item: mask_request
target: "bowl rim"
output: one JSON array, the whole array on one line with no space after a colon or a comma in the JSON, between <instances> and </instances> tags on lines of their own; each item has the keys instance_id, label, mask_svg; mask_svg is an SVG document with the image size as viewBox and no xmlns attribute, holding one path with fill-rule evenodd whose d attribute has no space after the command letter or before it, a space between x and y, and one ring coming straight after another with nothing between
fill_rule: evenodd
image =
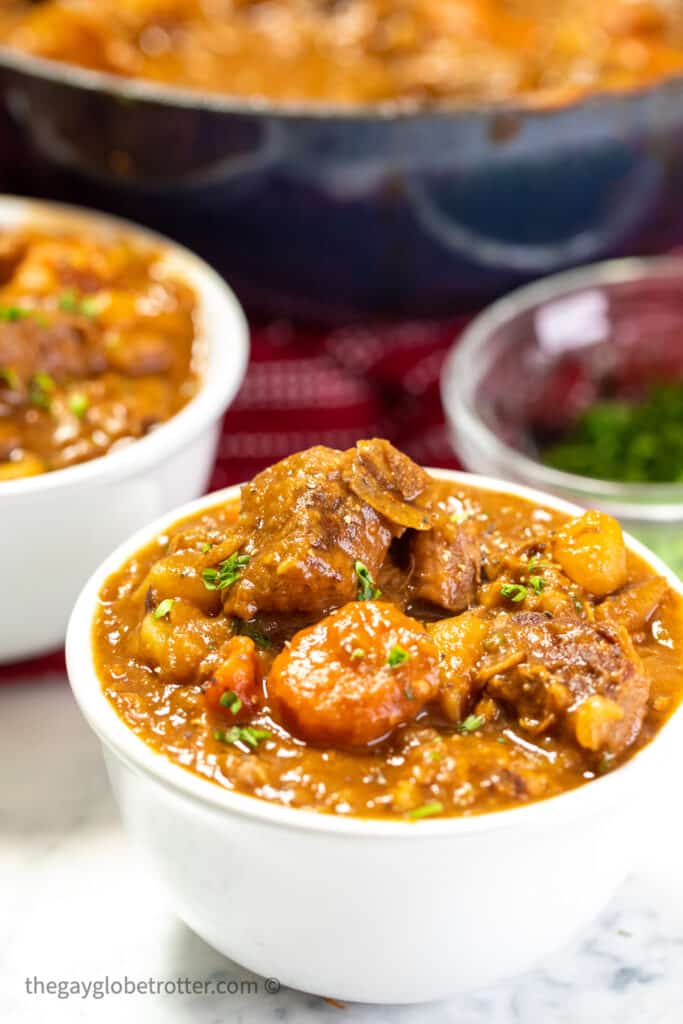
<instances>
[{"instance_id":1,"label":"bowl rim","mask_svg":"<svg viewBox=\"0 0 683 1024\"><path fill-rule=\"evenodd\" d=\"M0 193L0 230L33 227L39 230L87 230L93 235L122 235L159 249L171 272L190 285L196 295L195 338L204 348L203 366L199 370L200 386L188 403L149 434L123 448L73 466L24 478L0 482L0 502L40 494L44 492L114 482L123 478L138 476L192 442L214 421L218 420L235 396L246 372L249 353L249 331L245 315L233 291L213 268L190 250L166 237L129 220L70 204L23 198Z\"/></svg>"},{"instance_id":2,"label":"bowl rim","mask_svg":"<svg viewBox=\"0 0 683 1024\"><path fill-rule=\"evenodd\" d=\"M412 840L426 838L449 838L513 827L545 827L570 821L613 801L643 765L652 761L654 749L660 745L662 736L683 728L683 703L679 705L652 740L617 769L576 788L524 806L465 817L447 817L413 821L338 816L305 809L286 807L227 789L188 770L152 748L124 723L105 696L94 665L92 634L102 584L136 552L174 524L239 496L240 484L210 494L165 515L140 530L113 551L88 580L77 599L68 624L65 648L69 680L77 705L103 745L133 771L153 780L166 790L214 812L223 813L277 828L347 837ZM436 478L520 497L570 515L582 514L585 510L572 503L524 486L474 474L438 469L427 470ZM683 582L656 556L628 534L624 535L628 549L642 558L683 598Z\"/></svg>"},{"instance_id":3,"label":"bowl rim","mask_svg":"<svg viewBox=\"0 0 683 1024\"><path fill-rule=\"evenodd\" d=\"M326 119L345 121L409 121L427 117L446 119L461 116L535 115L543 117L583 108L600 109L604 106L662 93L683 91L683 72L667 75L656 81L629 88L603 90L579 95L562 103L545 105L533 102L533 96L481 102L451 101L440 106L426 107L409 101L387 100L364 104L345 103L341 101L276 101L263 98L209 92L138 77L129 77L31 54L3 43L0 47L0 68L44 79L51 82L119 98L125 102L148 102L217 113L258 115L315 121Z\"/></svg>"},{"instance_id":4,"label":"bowl rim","mask_svg":"<svg viewBox=\"0 0 683 1024\"><path fill-rule=\"evenodd\" d=\"M609 502L616 516L631 519L644 517L653 522L678 522L683 501L683 483L624 483L574 474L547 466L502 441L486 424L477 411L475 392L490 364L485 355L490 337L521 315L585 289L598 288L651 280L667 275L683 279L683 254L657 257L635 257L597 262L575 269L554 274L510 292L474 317L448 352L441 371L440 388L443 407L448 418L463 436L472 437L479 446L505 460L506 471L540 489L557 489L598 502Z\"/></svg>"}]
</instances>

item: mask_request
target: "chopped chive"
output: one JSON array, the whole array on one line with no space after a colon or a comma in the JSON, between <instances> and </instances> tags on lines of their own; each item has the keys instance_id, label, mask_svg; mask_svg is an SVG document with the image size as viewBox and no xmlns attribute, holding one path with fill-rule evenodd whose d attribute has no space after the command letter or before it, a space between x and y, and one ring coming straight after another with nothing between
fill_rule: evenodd
<instances>
[{"instance_id":1,"label":"chopped chive","mask_svg":"<svg viewBox=\"0 0 683 1024\"><path fill-rule=\"evenodd\" d=\"M503 597L507 598L516 603L522 602L526 597L528 592L527 587L521 584L502 584L500 590L500 592Z\"/></svg>"},{"instance_id":2,"label":"chopped chive","mask_svg":"<svg viewBox=\"0 0 683 1024\"><path fill-rule=\"evenodd\" d=\"M461 525L470 518L471 514L470 511L462 510L451 514L449 521L457 525Z\"/></svg>"},{"instance_id":3,"label":"chopped chive","mask_svg":"<svg viewBox=\"0 0 683 1024\"><path fill-rule=\"evenodd\" d=\"M530 575L529 578L529 583L532 588L537 595L540 595L546 585L546 581L543 577L536 575Z\"/></svg>"},{"instance_id":4,"label":"chopped chive","mask_svg":"<svg viewBox=\"0 0 683 1024\"><path fill-rule=\"evenodd\" d=\"M457 727L458 732L465 734L474 732L480 729L485 723L485 716L472 714L465 718Z\"/></svg>"},{"instance_id":5,"label":"chopped chive","mask_svg":"<svg viewBox=\"0 0 683 1024\"><path fill-rule=\"evenodd\" d=\"M154 611L153 616L154 620L159 620L169 615L175 603L175 598L166 598L160 602Z\"/></svg>"},{"instance_id":6,"label":"chopped chive","mask_svg":"<svg viewBox=\"0 0 683 1024\"><path fill-rule=\"evenodd\" d=\"M85 394L79 392L71 395L68 400L68 406L70 410L77 418L82 419L89 408L89 400Z\"/></svg>"},{"instance_id":7,"label":"chopped chive","mask_svg":"<svg viewBox=\"0 0 683 1024\"><path fill-rule=\"evenodd\" d=\"M207 590L216 591L221 591L227 588L237 580L250 561L250 557L246 555L241 555L234 553L222 562L215 568L205 568L202 573L203 582Z\"/></svg>"},{"instance_id":8,"label":"chopped chive","mask_svg":"<svg viewBox=\"0 0 683 1024\"><path fill-rule=\"evenodd\" d=\"M363 562L357 560L354 565L354 570L358 579L358 590L357 597L358 601L378 599L381 595L381 591L376 587L373 579L368 569Z\"/></svg>"},{"instance_id":9,"label":"chopped chive","mask_svg":"<svg viewBox=\"0 0 683 1024\"><path fill-rule=\"evenodd\" d=\"M219 702L222 707L230 709L235 716L242 707L242 702L238 695L233 691L225 691L221 696Z\"/></svg>"},{"instance_id":10,"label":"chopped chive","mask_svg":"<svg viewBox=\"0 0 683 1024\"><path fill-rule=\"evenodd\" d=\"M444 809L443 804L439 801L434 801L416 808L409 812L408 817L414 820L417 820L432 816L441 814Z\"/></svg>"},{"instance_id":11,"label":"chopped chive","mask_svg":"<svg viewBox=\"0 0 683 1024\"><path fill-rule=\"evenodd\" d=\"M88 297L80 299L75 289L71 288L64 291L60 296L58 300L58 308L63 312L89 317L93 317L98 313L97 305L94 299Z\"/></svg>"},{"instance_id":12,"label":"chopped chive","mask_svg":"<svg viewBox=\"0 0 683 1024\"><path fill-rule=\"evenodd\" d=\"M398 667L407 661L411 657L411 653L400 645L394 645L390 650L388 655L387 662L388 666L392 669Z\"/></svg>"},{"instance_id":13,"label":"chopped chive","mask_svg":"<svg viewBox=\"0 0 683 1024\"><path fill-rule=\"evenodd\" d=\"M271 733L267 730L249 726L242 727L234 726L227 730L218 730L214 731L214 739L219 742L229 744L236 744L240 742L244 743L253 749L255 749L261 741L270 738Z\"/></svg>"},{"instance_id":14,"label":"chopped chive","mask_svg":"<svg viewBox=\"0 0 683 1024\"><path fill-rule=\"evenodd\" d=\"M55 389L55 383L53 379L49 374L42 372L38 372L31 377L29 389L29 399L32 405L45 411L49 411L51 404L51 396Z\"/></svg>"},{"instance_id":15,"label":"chopped chive","mask_svg":"<svg viewBox=\"0 0 683 1024\"><path fill-rule=\"evenodd\" d=\"M19 390L21 383L19 376L12 368L0 368L0 384L4 383L10 390Z\"/></svg>"}]
</instances>

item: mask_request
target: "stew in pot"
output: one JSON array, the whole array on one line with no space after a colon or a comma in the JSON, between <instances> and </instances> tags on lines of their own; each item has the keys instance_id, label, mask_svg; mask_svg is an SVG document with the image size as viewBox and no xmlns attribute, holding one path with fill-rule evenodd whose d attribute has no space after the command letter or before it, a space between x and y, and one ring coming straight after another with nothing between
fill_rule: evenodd
<instances>
[{"instance_id":1,"label":"stew in pot","mask_svg":"<svg viewBox=\"0 0 683 1024\"><path fill-rule=\"evenodd\" d=\"M417 104L456 101L502 101L521 96L542 104L566 102L597 91L630 89L683 73L683 8L674 0L610 0L598 5L588 0L313 0L40 0L1 0L0 39L12 47L40 56L125 76L242 97L259 97L277 101L328 101L355 104L395 101Z\"/></svg>"}]
</instances>

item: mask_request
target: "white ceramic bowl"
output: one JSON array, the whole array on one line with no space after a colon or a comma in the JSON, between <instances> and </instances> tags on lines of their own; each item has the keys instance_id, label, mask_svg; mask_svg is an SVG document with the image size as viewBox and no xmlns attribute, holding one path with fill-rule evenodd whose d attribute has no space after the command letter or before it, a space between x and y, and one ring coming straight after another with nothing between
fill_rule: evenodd
<instances>
[{"instance_id":1,"label":"white ceramic bowl","mask_svg":"<svg viewBox=\"0 0 683 1024\"><path fill-rule=\"evenodd\" d=\"M248 358L248 332L244 316L232 292L216 273L192 253L129 222L72 207L0 196L0 230L29 224L39 229L72 228L92 235L124 234L162 247L165 264L193 287L197 296L197 336L207 348L203 381L197 395L175 417L129 447L83 464L34 477L0 483L0 575L3 592L0 619L0 664L43 653L62 644L69 611L84 581L111 549L139 527L179 504L195 498L206 489L213 465L222 416L243 380Z\"/></svg>"},{"instance_id":2,"label":"white ceramic bowl","mask_svg":"<svg viewBox=\"0 0 683 1024\"><path fill-rule=\"evenodd\" d=\"M463 989L485 986L524 970L561 945L600 911L630 869L642 828L637 803L653 778L667 766L672 739L683 732L683 710L678 710L656 739L624 766L576 790L526 807L474 817L405 822L336 817L282 807L226 790L187 771L151 749L126 726L103 695L93 664L91 636L100 587L130 556L179 519L237 495L234 488L204 498L146 527L109 557L84 587L73 612L67 635L67 664L74 696L102 743L109 772L127 829L140 846L178 915L209 944L244 966L291 987L342 1000L404 1003L442 998ZM529 497L571 515L581 512L577 507L522 487L471 475L433 471L442 478ZM629 537L626 543L683 594L681 582L657 559ZM145 909L131 906L131 921Z\"/></svg>"}]
</instances>

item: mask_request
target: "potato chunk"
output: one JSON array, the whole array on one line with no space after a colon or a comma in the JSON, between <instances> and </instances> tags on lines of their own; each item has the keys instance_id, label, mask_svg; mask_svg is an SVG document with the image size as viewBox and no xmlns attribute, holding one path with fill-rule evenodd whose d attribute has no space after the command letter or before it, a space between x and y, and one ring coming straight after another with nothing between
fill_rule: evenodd
<instances>
[{"instance_id":1,"label":"potato chunk","mask_svg":"<svg viewBox=\"0 0 683 1024\"><path fill-rule=\"evenodd\" d=\"M620 525L614 518L598 511L589 511L580 517L569 521L557 531L553 541L553 556L570 579L595 596L602 597L614 592L626 583L627 575L626 551Z\"/></svg>"}]
</instances>

